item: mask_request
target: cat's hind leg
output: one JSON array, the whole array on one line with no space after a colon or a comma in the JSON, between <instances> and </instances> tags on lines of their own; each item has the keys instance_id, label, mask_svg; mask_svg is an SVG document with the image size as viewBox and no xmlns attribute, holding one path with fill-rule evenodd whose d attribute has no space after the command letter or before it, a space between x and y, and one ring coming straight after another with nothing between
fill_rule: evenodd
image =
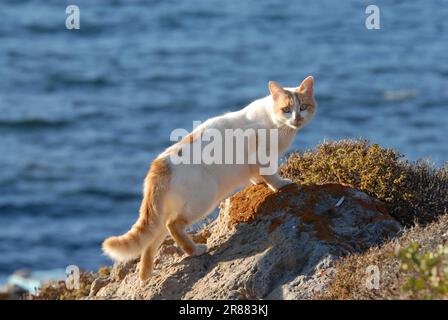
<instances>
[{"instance_id":1,"label":"cat's hind leg","mask_svg":"<svg viewBox=\"0 0 448 320\"><path fill-rule=\"evenodd\" d=\"M196 256L204 254L207 250L207 246L203 244L196 244L189 236L184 229L188 226L188 222L185 219L180 217L177 217L167 222L167 227L172 237L178 246L181 247L184 252L191 256Z\"/></svg>"},{"instance_id":2,"label":"cat's hind leg","mask_svg":"<svg viewBox=\"0 0 448 320\"><path fill-rule=\"evenodd\" d=\"M153 267L154 265L154 259L157 252L160 246L164 240L167 234L166 230L163 230L157 235L145 249L142 254L140 259L140 263L139 278L143 281L149 278L154 275Z\"/></svg>"},{"instance_id":3,"label":"cat's hind leg","mask_svg":"<svg viewBox=\"0 0 448 320\"><path fill-rule=\"evenodd\" d=\"M218 185L215 181L215 177L211 175L207 169L201 166L192 165L188 167L183 168L183 172L176 177L171 183L170 195L166 204L167 212L171 212L166 216L165 224L169 232L176 243L185 253L191 256L195 256L200 255L206 252L208 246L201 244L196 244L184 230L194 223L206 217L218 204L222 193Z\"/></svg>"}]
</instances>

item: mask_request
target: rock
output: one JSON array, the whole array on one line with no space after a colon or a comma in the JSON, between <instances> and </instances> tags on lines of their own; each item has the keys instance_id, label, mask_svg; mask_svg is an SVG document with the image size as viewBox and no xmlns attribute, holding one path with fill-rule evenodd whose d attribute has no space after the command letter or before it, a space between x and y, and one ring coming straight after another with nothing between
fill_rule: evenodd
<instances>
[{"instance_id":1,"label":"rock","mask_svg":"<svg viewBox=\"0 0 448 320\"><path fill-rule=\"evenodd\" d=\"M17 300L22 298L27 292L26 290L19 286L10 284L6 285L0 289L0 300Z\"/></svg>"},{"instance_id":2,"label":"rock","mask_svg":"<svg viewBox=\"0 0 448 320\"><path fill-rule=\"evenodd\" d=\"M7 282L8 285L20 287L23 290L32 294L36 294L38 290L41 286L47 282L54 280L61 280L66 278L65 271L61 269L45 270L40 270L32 271L25 269L15 271L11 276L8 277Z\"/></svg>"},{"instance_id":3,"label":"rock","mask_svg":"<svg viewBox=\"0 0 448 320\"><path fill-rule=\"evenodd\" d=\"M115 281L120 281L124 279L126 275L133 271L135 271L135 267L136 261L131 261L127 262L124 262L116 263L113 268L111 274L111 278Z\"/></svg>"},{"instance_id":4,"label":"rock","mask_svg":"<svg viewBox=\"0 0 448 320\"><path fill-rule=\"evenodd\" d=\"M110 279L107 277L99 277L94 280L91 285L89 296L95 296L98 291L105 286L110 283Z\"/></svg>"},{"instance_id":5,"label":"rock","mask_svg":"<svg viewBox=\"0 0 448 320\"><path fill-rule=\"evenodd\" d=\"M388 213L384 204L351 187L337 184L301 186L290 185L275 193L263 185L252 186L240 192L223 202L219 217L207 226L197 238L207 242L208 252L200 257L186 257L169 237L163 244L156 259L156 270L160 273L142 284L138 278L135 261L126 268L121 268L115 281L111 281L92 294L92 299L305 299L325 290L334 271L334 263L344 255L365 250L401 232L401 226Z\"/></svg>"},{"instance_id":6,"label":"rock","mask_svg":"<svg viewBox=\"0 0 448 320\"><path fill-rule=\"evenodd\" d=\"M8 292L5 290L0 290L0 300L8 300L10 299L10 295L9 292Z\"/></svg>"}]
</instances>

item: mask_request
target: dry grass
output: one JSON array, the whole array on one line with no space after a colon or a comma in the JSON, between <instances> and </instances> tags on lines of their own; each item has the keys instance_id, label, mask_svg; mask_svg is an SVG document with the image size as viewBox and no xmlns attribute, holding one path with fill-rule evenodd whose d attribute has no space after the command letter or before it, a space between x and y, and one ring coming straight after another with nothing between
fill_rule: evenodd
<instances>
[{"instance_id":1,"label":"dry grass","mask_svg":"<svg viewBox=\"0 0 448 320\"><path fill-rule=\"evenodd\" d=\"M351 185L384 202L388 207L390 214L402 224L407 227L401 236L386 243L380 247L372 248L364 253L354 254L344 258L338 264L334 278L326 292L315 297L317 299L421 299L429 297L448 298L444 293L429 288L430 284L420 284L420 288L416 289L415 282L422 277L420 267L426 263L426 257L432 257L438 246L446 244L448 233L448 164L441 168L436 168L427 161L408 162L397 152L365 141L342 140L342 141L321 143L315 150L310 150L303 153L296 152L292 154L281 168L282 175L302 184L342 183ZM378 266L381 274L379 290L368 290L366 268L371 265ZM409 255L414 268L406 271L402 267L410 262L403 261L404 252ZM418 248L418 252L409 253L414 246ZM448 279L440 278L442 282ZM401 259L397 252L401 252ZM410 282L414 287L409 287Z\"/></svg>"},{"instance_id":2,"label":"dry grass","mask_svg":"<svg viewBox=\"0 0 448 320\"><path fill-rule=\"evenodd\" d=\"M283 176L289 178L298 183L305 184L339 183L351 185L386 203L392 216L404 225L411 226L415 223L426 224L432 222L441 214L448 210L448 165L438 169L428 162L420 161L413 163L404 160L400 154L393 150L380 147L376 144L370 144L366 141L343 140L335 142L326 142L317 146L316 150L310 150L303 153L296 152L291 155L280 169Z\"/></svg>"},{"instance_id":3,"label":"dry grass","mask_svg":"<svg viewBox=\"0 0 448 320\"><path fill-rule=\"evenodd\" d=\"M32 295L30 294L24 297L24 299L37 300L76 300L84 298L88 296L90 292L91 285L96 278L101 277L106 277L110 275L112 270L112 266L101 266L97 272L80 272L80 289L68 289L66 285L65 281L53 281L46 283L41 287L36 295Z\"/></svg>"},{"instance_id":4,"label":"dry grass","mask_svg":"<svg viewBox=\"0 0 448 320\"><path fill-rule=\"evenodd\" d=\"M408 281L419 277L415 268L403 272L403 263L397 255L397 249L403 249L412 244L417 244L421 253L432 252L441 244L446 244L448 236L448 215L442 215L448 211L448 164L441 168L436 168L427 162L421 161L410 163L402 158L396 151L363 141L344 140L336 142L326 142L317 146L316 150L312 150L302 153L296 152L291 155L280 169L282 175L300 184L329 184L333 183L351 185L386 203L389 213L407 228L400 237L391 240L380 247L372 248L366 252L345 257L338 264L334 278L326 292L314 298L319 299L418 299L427 297L430 290L426 288L422 290L404 290ZM111 269L101 269L97 274L83 273L81 277L81 289L72 291L65 289L65 283L49 284L43 287L36 299L77 299L87 296L92 282L98 274L108 275ZM370 265L377 265L381 273L379 290L369 290L366 285L366 268ZM252 210L246 210L244 215L235 216L237 222L252 218L251 214ZM266 194L258 194L258 197L270 196L266 190ZM258 190L259 186L253 186L253 190ZM237 197L246 193L238 193ZM442 294L441 298L448 298Z\"/></svg>"},{"instance_id":5,"label":"dry grass","mask_svg":"<svg viewBox=\"0 0 448 320\"><path fill-rule=\"evenodd\" d=\"M437 221L424 227L419 225L406 229L401 236L388 242L379 248L372 248L364 253L351 255L342 259L336 266L337 271L326 292L313 298L318 299L416 299L437 298L448 299L448 293L437 292L428 284L424 284L419 288L410 288L408 285L421 277L421 271L411 268L403 270L404 262L397 253L408 250L409 246L418 245L420 255L435 252L439 245L447 244L448 236L448 215L444 214ZM379 289L369 289L367 285L368 277L366 269L371 265L378 266L380 273ZM448 255L444 257L444 261L440 261L440 265L443 269L448 259ZM448 281L446 270L444 277L442 281Z\"/></svg>"},{"instance_id":6,"label":"dry grass","mask_svg":"<svg viewBox=\"0 0 448 320\"><path fill-rule=\"evenodd\" d=\"M39 300L74 300L81 299L89 295L92 282L98 277L98 273L84 272L80 272L80 289L68 289L66 285L65 281L53 281L46 283L41 287L36 295L29 295L24 299Z\"/></svg>"}]
</instances>

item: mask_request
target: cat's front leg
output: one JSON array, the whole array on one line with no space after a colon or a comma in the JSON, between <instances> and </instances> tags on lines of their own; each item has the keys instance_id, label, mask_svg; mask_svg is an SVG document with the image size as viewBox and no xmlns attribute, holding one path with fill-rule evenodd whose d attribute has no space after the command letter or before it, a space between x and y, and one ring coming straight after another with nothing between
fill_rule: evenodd
<instances>
[{"instance_id":1,"label":"cat's front leg","mask_svg":"<svg viewBox=\"0 0 448 320\"><path fill-rule=\"evenodd\" d=\"M281 177L277 172L276 174L272 175L262 175L260 176L265 182L268 186L270 188L274 191L278 191L280 189L285 186L293 183L293 181L289 179L285 179Z\"/></svg>"}]
</instances>

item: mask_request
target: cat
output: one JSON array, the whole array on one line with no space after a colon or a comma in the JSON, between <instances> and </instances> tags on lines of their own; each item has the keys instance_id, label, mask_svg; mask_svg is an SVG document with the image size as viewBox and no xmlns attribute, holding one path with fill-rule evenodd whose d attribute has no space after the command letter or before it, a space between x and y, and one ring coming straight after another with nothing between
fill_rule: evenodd
<instances>
[{"instance_id":1,"label":"cat","mask_svg":"<svg viewBox=\"0 0 448 320\"><path fill-rule=\"evenodd\" d=\"M291 180L281 178L278 173L266 175L260 174L260 164L187 164L183 163L173 164L172 155L181 155L186 146L191 146L198 142L205 130L214 129L222 132L226 129L253 128L278 129L278 154L282 154L290 146L297 131L309 122L315 114L317 106L314 96L314 79L310 75L296 88L284 88L274 81L269 82L270 95L254 101L243 109L210 119L195 129L183 139L161 153L152 163L144 181L143 194L139 218L128 232L120 236L107 238L103 243L103 251L114 260L125 261L134 259L141 255L139 274L140 280L147 280L153 273L153 259L159 247L169 233L178 245L187 254L192 256L204 254L207 250L207 245L194 243L184 229L205 217L227 196L245 184L265 182L269 188L275 191L291 183Z\"/></svg>"}]
</instances>

